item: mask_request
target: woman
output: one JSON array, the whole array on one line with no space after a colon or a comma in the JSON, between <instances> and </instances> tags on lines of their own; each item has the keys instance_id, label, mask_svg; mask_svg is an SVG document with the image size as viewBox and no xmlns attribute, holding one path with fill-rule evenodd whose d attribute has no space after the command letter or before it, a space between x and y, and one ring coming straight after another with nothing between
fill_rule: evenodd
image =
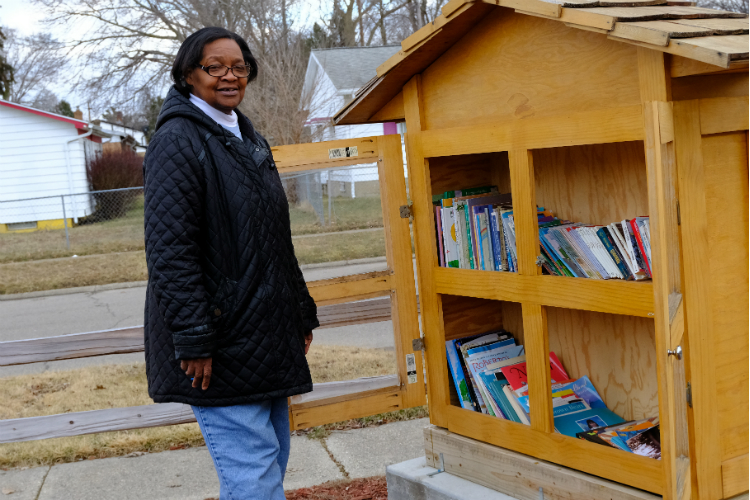
<instances>
[{"instance_id":1,"label":"woman","mask_svg":"<svg viewBox=\"0 0 750 500\"><path fill-rule=\"evenodd\" d=\"M268 143L237 108L259 68L244 39L222 28L204 28L189 36L180 47L171 74L174 83L165 100L145 160L145 231L149 280L145 313L145 345L149 393L155 402L181 402L191 405L215 464L221 485L221 499L284 499L283 480L289 453L288 397L313 390L306 358L314 328L319 327L315 303L309 294L293 251L288 204Z\"/></svg>"}]
</instances>

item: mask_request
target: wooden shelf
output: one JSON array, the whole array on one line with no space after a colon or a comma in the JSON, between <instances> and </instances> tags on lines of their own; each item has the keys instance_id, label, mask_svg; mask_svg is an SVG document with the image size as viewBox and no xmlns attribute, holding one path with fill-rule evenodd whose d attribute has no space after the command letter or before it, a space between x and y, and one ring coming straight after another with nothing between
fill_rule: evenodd
<instances>
[{"instance_id":1,"label":"wooden shelf","mask_svg":"<svg viewBox=\"0 0 750 500\"><path fill-rule=\"evenodd\" d=\"M555 307L652 318L654 315L653 282L633 282L618 280L599 280L541 275L537 276L526 276L508 272L497 272L435 267L434 272L436 293L463 296L485 299L533 303Z\"/></svg>"},{"instance_id":2,"label":"wooden shelf","mask_svg":"<svg viewBox=\"0 0 750 500\"><path fill-rule=\"evenodd\" d=\"M664 472L662 461L636 455L612 448L558 434L535 431L531 427L453 406L443 408L448 420L448 431L546 460L658 494L663 494Z\"/></svg>"}]
</instances>

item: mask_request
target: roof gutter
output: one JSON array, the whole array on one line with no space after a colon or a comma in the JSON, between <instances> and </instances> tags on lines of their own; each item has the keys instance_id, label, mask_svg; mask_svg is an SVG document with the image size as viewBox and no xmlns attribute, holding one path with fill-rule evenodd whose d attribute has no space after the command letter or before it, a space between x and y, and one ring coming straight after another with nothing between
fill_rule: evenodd
<instances>
[{"instance_id":1,"label":"roof gutter","mask_svg":"<svg viewBox=\"0 0 750 500\"><path fill-rule=\"evenodd\" d=\"M66 140L64 143L64 150L69 190L70 195L74 193L73 187L72 170L69 147L71 143L88 137L93 134L93 130L89 130L89 131L72 139ZM74 223L78 223L76 197L72 196L73 207Z\"/></svg>"}]
</instances>

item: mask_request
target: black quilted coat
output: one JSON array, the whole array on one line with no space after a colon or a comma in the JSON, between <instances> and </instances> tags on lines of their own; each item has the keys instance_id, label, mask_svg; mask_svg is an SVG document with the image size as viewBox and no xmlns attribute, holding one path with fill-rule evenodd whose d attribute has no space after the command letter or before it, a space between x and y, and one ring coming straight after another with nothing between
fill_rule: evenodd
<instances>
[{"instance_id":1,"label":"black quilted coat","mask_svg":"<svg viewBox=\"0 0 750 500\"><path fill-rule=\"evenodd\" d=\"M145 311L145 348L149 395L157 402L179 402L202 406L227 406L311 392L312 381L304 353L304 333L319 326L315 304L309 294L296 259L291 239L289 206L268 144L246 117L238 113L243 141L221 127L172 87L158 118L156 131L145 157L145 235L149 279ZM213 357L211 384L207 391L191 387L191 381L180 368L180 359Z\"/></svg>"}]
</instances>

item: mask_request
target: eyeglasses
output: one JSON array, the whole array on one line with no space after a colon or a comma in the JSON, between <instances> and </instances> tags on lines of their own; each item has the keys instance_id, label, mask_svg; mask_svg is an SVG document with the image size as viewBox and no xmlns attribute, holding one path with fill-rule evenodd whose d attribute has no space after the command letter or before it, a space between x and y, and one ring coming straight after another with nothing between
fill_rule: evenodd
<instances>
[{"instance_id":1,"label":"eyeglasses","mask_svg":"<svg viewBox=\"0 0 750 500\"><path fill-rule=\"evenodd\" d=\"M201 69L213 77L224 77L231 70L234 76L238 78L245 78L249 77L251 69L251 65L239 65L231 67L223 65L211 65L206 67L201 65L198 65Z\"/></svg>"}]
</instances>

